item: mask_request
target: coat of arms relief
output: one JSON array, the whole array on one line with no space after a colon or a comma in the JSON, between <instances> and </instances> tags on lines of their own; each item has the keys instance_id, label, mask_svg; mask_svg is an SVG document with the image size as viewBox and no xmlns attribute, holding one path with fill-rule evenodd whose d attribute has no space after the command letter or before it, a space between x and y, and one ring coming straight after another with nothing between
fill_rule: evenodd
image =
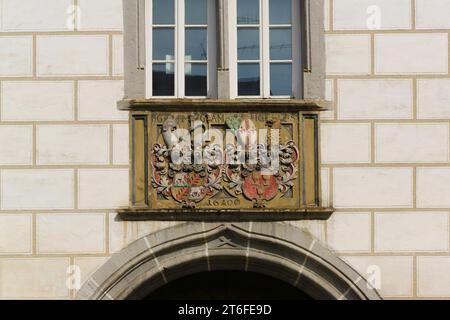
<instances>
[{"instance_id":1,"label":"coat of arms relief","mask_svg":"<svg viewBox=\"0 0 450 320\"><path fill-rule=\"evenodd\" d=\"M154 124L153 141L157 142L150 146L149 154L151 166L151 183L154 199L162 206L173 208L210 208L270 208L272 204L289 208L298 206L297 200L299 152L297 144L298 130L294 116L283 119L277 114L258 115L244 114L208 114L197 116L192 114L187 116L165 114Z\"/></svg>"}]
</instances>

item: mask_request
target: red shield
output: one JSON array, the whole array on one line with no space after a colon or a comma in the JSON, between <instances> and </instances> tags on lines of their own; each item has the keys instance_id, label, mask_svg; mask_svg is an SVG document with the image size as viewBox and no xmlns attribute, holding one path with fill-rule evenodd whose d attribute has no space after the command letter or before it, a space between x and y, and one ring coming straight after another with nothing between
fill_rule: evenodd
<instances>
[{"instance_id":1,"label":"red shield","mask_svg":"<svg viewBox=\"0 0 450 320\"><path fill-rule=\"evenodd\" d=\"M259 202L262 200L269 201L273 199L277 195L278 191L278 185L275 177L271 175L263 175L259 172L255 172L247 177L244 182L243 187L243 193L248 199L255 200Z\"/></svg>"}]
</instances>

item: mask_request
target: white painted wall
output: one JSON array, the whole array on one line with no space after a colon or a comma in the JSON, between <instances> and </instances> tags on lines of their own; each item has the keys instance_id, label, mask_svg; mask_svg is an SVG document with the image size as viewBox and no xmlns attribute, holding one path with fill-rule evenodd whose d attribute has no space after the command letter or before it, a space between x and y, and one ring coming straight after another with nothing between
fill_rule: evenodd
<instances>
[{"instance_id":1,"label":"white painted wall","mask_svg":"<svg viewBox=\"0 0 450 320\"><path fill-rule=\"evenodd\" d=\"M450 0L328 0L327 28L327 66L329 94L334 100L335 112L325 114L322 123L322 144L323 164L328 176L329 201L337 208L337 213L326 223L326 240L329 246L365 276L369 267L374 264L381 268L381 294L387 298L450 297L450 282L444 270L449 267L449 226L450 186L449 139L450 101L449 46L450 19L446 13L450 10ZM378 29L367 28L367 20L377 11L381 20Z\"/></svg>"},{"instance_id":2,"label":"white painted wall","mask_svg":"<svg viewBox=\"0 0 450 320\"><path fill-rule=\"evenodd\" d=\"M0 279L0 298L72 298L76 292L66 288L66 268L72 264L80 265L83 280L112 254L139 237L175 223L153 222L121 223L114 220L116 207L128 206L128 131L127 114L117 111L115 102L123 95L122 0L0 0ZM370 265L378 265L382 273L381 293L387 298L450 297L450 259L449 242L450 180L449 137L450 111L449 37L450 30L450 0L326 0L327 97L334 102L334 110L322 115L322 190L325 203L336 207L337 211L329 221L292 222L296 226L306 229L364 275ZM369 5L378 5L381 23L376 31L367 27ZM68 27L74 2L79 6L75 12L80 26L71 31Z\"/></svg>"}]
</instances>

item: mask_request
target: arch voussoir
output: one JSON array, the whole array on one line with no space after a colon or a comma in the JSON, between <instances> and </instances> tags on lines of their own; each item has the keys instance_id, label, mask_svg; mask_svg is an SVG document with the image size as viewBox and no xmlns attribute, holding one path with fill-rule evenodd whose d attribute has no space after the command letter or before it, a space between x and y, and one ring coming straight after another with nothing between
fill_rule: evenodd
<instances>
[{"instance_id":1,"label":"arch voussoir","mask_svg":"<svg viewBox=\"0 0 450 320\"><path fill-rule=\"evenodd\" d=\"M263 274L283 281L300 289L315 299L380 299L378 293L369 287L364 279L355 271L304 231L284 223L274 223L249 222L245 223L188 223L154 233L137 240L122 251L116 254L87 281L78 293L78 299L141 299L168 283L189 275L209 271L245 271Z\"/></svg>"}]
</instances>

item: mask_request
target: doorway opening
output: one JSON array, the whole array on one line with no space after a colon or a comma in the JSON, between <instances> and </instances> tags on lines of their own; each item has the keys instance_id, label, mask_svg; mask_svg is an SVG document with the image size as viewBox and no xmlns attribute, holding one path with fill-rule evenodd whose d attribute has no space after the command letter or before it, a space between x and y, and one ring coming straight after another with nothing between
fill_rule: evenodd
<instances>
[{"instance_id":1,"label":"doorway opening","mask_svg":"<svg viewBox=\"0 0 450 320\"><path fill-rule=\"evenodd\" d=\"M312 300L312 298L304 292L293 286L283 281L264 275L252 272L236 271L213 271L211 272L203 272L181 278L173 281L151 293L144 299L151 300Z\"/></svg>"}]
</instances>

